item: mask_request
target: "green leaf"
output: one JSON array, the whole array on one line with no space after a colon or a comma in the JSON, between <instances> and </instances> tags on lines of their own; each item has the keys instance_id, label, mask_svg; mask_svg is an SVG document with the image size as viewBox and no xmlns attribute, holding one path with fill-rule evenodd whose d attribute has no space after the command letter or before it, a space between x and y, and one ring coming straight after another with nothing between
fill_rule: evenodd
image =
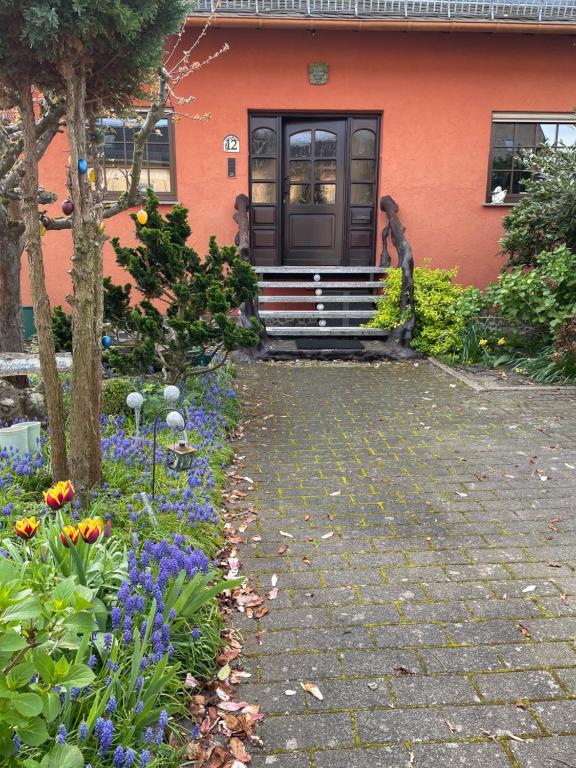
<instances>
[{"instance_id":1,"label":"green leaf","mask_svg":"<svg viewBox=\"0 0 576 768\"><path fill-rule=\"evenodd\" d=\"M81 664L73 664L70 668L67 675L61 682L62 687L70 689L71 688L82 688L91 684L95 677L94 673L87 665Z\"/></svg>"},{"instance_id":2,"label":"green leaf","mask_svg":"<svg viewBox=\"0 0 576 768\"><path fill-rule=\"evenodd\" d=\"M40 601L35 597L31 597L11 606L5 610L0 618L4 622L9 622L17 620L21 622L28 619L34 619L40 617L42 610Z\"/></svg>"},{"instance_id":3,"label":"green leaf","mask_svg":"<svg viewBox=\"0 0 576 768\"><path fill-rule=\"evenodd\" d=\"M58 745L52 749L49 753L44 756L40 764L41 768L83 768L84 764L84 759L81 750L76 746L64 744L65 745Z\"/></svg>"},{"instance_id":4,"label":"green leaf","mask_svg":"<svg viewBox=\"0 0 576 768\"><path fill-rule=\"evenodd\" d=\"M9 653L21 650L27 646L26 640L17 632L12 628L8 628L4 634L0 636L0 653Z\"/></svg>"},{"instance_id":5,"label":"green leaf","mask_svg":"<svg viewBox=\"0 0 576 768\"><path fill-rule=\"evenodd\" d=\"M31 662L22 662L11 670L6 677L6 683L10 689L15 690L30 682L30 680L36 672L36 666Z\"/></svg>"},{"instance_id":6,"label":"green leaf","mask_svg":"<svg viewBox=\"0 0 576 768\"><path fill-rule=\"evenodd\" d=\"M49 685L53 684L55 680L55 664L51 657L45 653L39 651L34 656L34 661L38 673L43 681L44 682Z\"/></svg>"},{"instance_id":7,"label":"green leaf","mask_svg":"<svg viewBox=\"0 0 576 768\"><path fill-rule=\"evenodd\" d=\"M71 577L65 580L60 582L54 589L51 596L54 601L60 601L69 606L72 602L72 598L75 591L75 582Z\"/></svg>"},{"instance_id":8,"label":"green leaf","mask_svg":"<svg viewBox=\"0 0 576 768\"><path fill-rule=\"evenodd\" d=\"M29 721L27 726L18 730L19 737L23 744L34 747L39 746L47 740L49 735L46 726L45 721L40 717L36 717Z\"/></svg>"},{"instance_id":9,"label":"green leaf","mask_svg":"<svg viewBox=\"0 0 576 768\"><path fill-rule=\"evenodd\" d=\"M54 692L49 692L46 697L44 702L43 713L45 719L49 723L54 721L60 712L61 708L61 704L59 696Z\"/></svg>"},{"instance_id":10,"label":"green leaf","mask_svg":"<svg viewBox=\"0 0 576 768\"><path fill-rule=\"evenodd\" d=\"M26 717L34 717L38 715L42 712L43 706L42 698L36 694L31 692L29 693L23 693L15 695L12 700L12 705L17 711L17 712Z\"/></svg>"},{"instance_id":11,"label":"green leaf","mask_svg":"<svg viewBox=\"0 0 576 768\"><path fill-rule=\"evenodd\" d=\"M96 630L95 618L92 613L84 612L71 615L65 618L62 624L66 627L74 630L79 634L89 633Z\"/></svg>"}]
</instances>

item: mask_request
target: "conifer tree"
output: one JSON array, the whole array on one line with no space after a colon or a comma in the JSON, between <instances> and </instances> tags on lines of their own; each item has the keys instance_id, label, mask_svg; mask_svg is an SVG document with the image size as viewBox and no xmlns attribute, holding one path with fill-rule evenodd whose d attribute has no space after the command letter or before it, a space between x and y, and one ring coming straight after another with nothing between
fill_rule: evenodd
<instances>
[{"instance_id":1,"label":"conifer tree","mask_svg":"<svg viewBox=\"0 0 576 768\"><path fill-rule=\"evenodd\" d=\"M203 373L221 365L231 351L238 348L255 346L260 338L257 322L250 328L242 327L231 313L256 295L257 279L251 266L239 256L235 246L218 246L214 237L210 239L208 254L203 260L187 243L191 230L188 220L188 209L176 204L164 218L158 210L159 201L152 191L148 189L146 206L147 222L140 225L136 215L132 214L140 244L136 248L122 247L118 238L112 240L118 264L127 269L143 299L130 310L127 305L129 286L114 286L108 277L105 282L105 300L111 322L125 331L131 339L130 353L113 350L108 355L109 363L120 372L145 372L151 369L160 372L164 380L172 382L182 379L194 371Z\"/></svg>"}]
</instances>

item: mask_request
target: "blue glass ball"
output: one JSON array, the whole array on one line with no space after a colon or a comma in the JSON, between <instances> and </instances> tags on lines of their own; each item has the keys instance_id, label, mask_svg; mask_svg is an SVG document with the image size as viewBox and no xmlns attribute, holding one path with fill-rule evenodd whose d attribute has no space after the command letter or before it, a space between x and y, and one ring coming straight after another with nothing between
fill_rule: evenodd
<instances>
[{"instance_id":1,"label":"blue glass ball","mask_svg":"<svg viewBox=\"0 0 576 768\"><path fill-rule=\"evenodd\" d=\"M81 158L83 159L79 159L78 164L78 170L80 174L84 174L87 173L88 169L88 164L86 160L86 159Z\"/></svg>"},{"instance_id":2,"label":"blue glass ball","mask_svg":"<svg viewBox=\"0 0 576 768\"><path fill-rule=\"evenodd\" d=\"M102 345L104 349L107 349L111 347L113 343L113 339L110 336L106 335L102 337Z\"/></svg>"}]
</instances>

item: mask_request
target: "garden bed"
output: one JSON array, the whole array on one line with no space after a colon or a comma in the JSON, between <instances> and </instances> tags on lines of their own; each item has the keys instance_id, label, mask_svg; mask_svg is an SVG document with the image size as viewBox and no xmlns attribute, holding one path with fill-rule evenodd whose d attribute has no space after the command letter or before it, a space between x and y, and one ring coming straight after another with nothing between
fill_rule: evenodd
<instances>
[{"instance_id":1,"label":"garden bed","mask_svg":"<svg viewBox=\"0 0 576 768\"><path fill-rule=\"evenodd\" d=\"M224 542L218 512L225 475L224 466L232 458L226 435L239 417L227 374L196 379L192 389L183 393L178 405L185 415L189 440L197 448L190 469L178 473L166 465L169 430L161 430L156 453L156 499L150 498L153 416L165 405L160 385L142 380L133 383L144 395L141 431L137 434L131 417L122 412L102 417L104 487L94 493L88 509L81 510L69 483L50 489L49 444L45 439L37 452L24 455L0 453L0 753L3 765L50 768L178 766L200 728L192 728L186 737L174 724L189 715L190 697L199 682L212 677L222 645L222 623L215 595L234 582L224 582L213 560ZM118 410L124 410L124 398L117 398Z\"/></svg>"}]
</instances>

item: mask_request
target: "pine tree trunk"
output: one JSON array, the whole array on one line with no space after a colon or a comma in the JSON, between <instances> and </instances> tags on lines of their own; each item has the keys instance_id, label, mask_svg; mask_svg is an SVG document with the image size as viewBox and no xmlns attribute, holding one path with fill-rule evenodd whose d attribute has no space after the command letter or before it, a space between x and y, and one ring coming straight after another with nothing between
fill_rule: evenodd
<instances>
[{"instance_id":1,"label":"pine tree trunk","mask_svg":"<svg viewBox=\"0 0 576 768\"><path fill-rule=\"evenodd\" d=\"M101 458L100 425L102 378L101 350L103 294L102 237L99 228L101 221L101 207L96 205L88 176L78 172L78 160L87 158L86 128L87 120L85 103L86 93L85 77L80 67L64 66L61 70L66 82L67 126L70 151L70 167L68 181L69 194L74 206L72 217L72 233L73 243L72 270L73 294L69 299L72 309L73 353L71 399L71 437L70 460L72 480L83 504L88 501L90 489L101 483Z\"/></svg>"},{"instance_id":2,"label":"pine tree trunk","mask_svg":"<svg viewBox=\"0 0 576 768\"><path fill-rule=\"evenodd\" d=\"M62 388L57 369L54 343L51 324L51 309L46 287L37 205L38 189L38 164L36 148L36 126L32 93L30 86L25 83L20 90L23 129L23 159L24 173L22 185L23 193L23 203L22 208L25 227L25 235L29 264L31 290L39 345L40 368L44 384L50 430L52 477L54 481L64 480L68 478L64 408Z\"/></svg>"},{"instance_id":3,"label":"pine tree trunk","mask_svg":"<svg viewBox=\"0 0 576 768\"><path fill-rule=\"evenodd\" d=\"M21 258L23 247L23 224L19 221L12 221L9 208L0 203L0 352L24 352L24 344L22 324L22 311L20 289Z\"/></svg>"}]
</instances>

